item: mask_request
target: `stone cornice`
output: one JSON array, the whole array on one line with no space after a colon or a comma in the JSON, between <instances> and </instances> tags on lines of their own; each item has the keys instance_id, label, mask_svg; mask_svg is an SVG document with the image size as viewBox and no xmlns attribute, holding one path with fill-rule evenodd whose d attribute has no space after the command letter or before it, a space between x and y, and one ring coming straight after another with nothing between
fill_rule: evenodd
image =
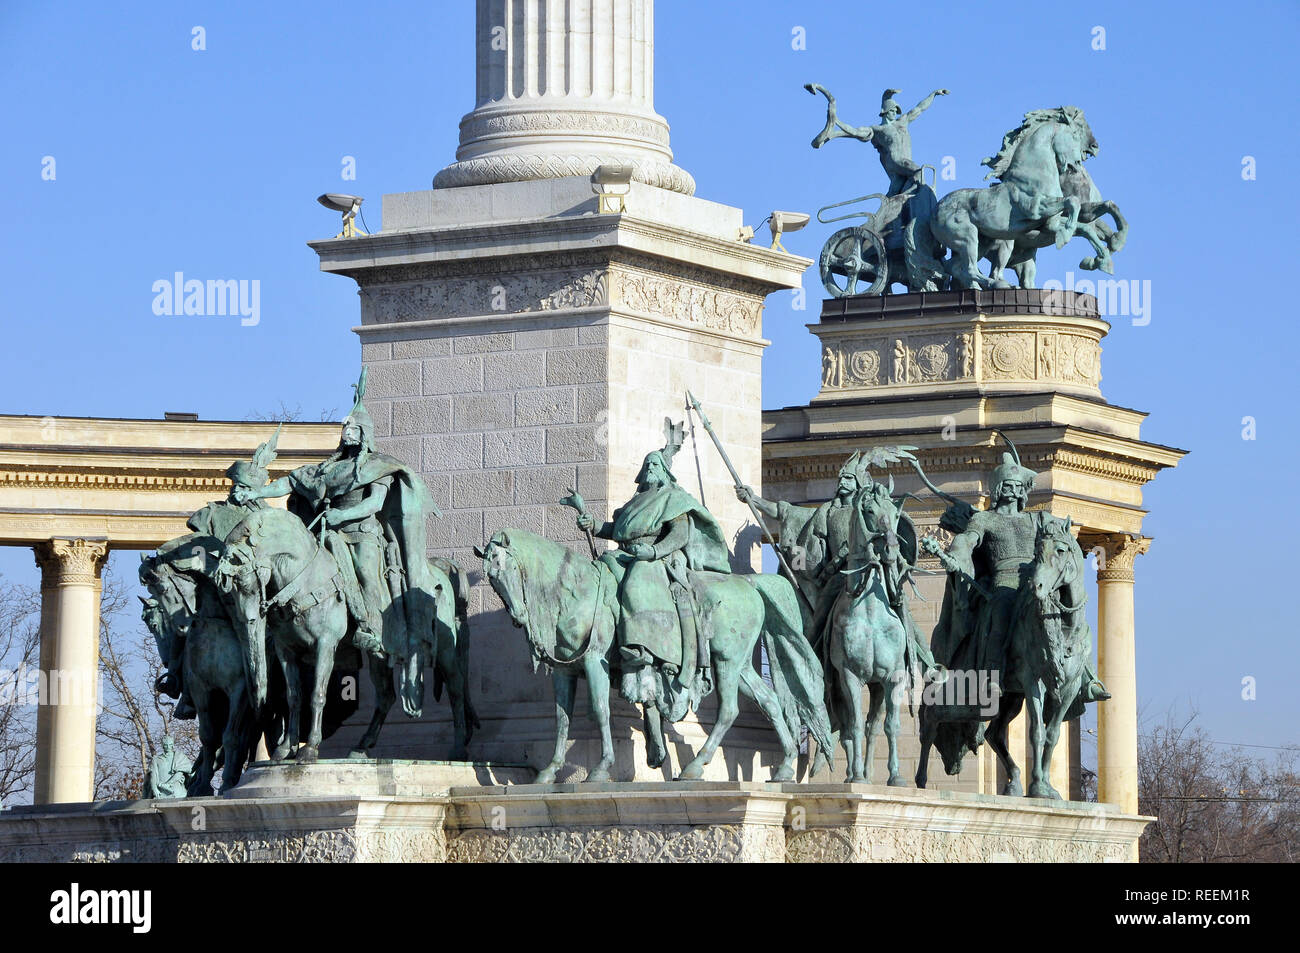
<instances>
[{"instance_id":1,"label":"stone cornice","mask_svg":"<svg viewBox=\"0 0 1300 953\"><path fill-rule=\"evenodd\" d=\"M351 277L368 286L377 280L408 280L421 276L411 266L432 265L439 275L454 274L457 262L474 262L477 269L493 269L497 275L520 269L516 263L524 259L524 268L543 267L555 254L581 254L585 259L640 254L664 263L671 260L755 284L755 293L764 295L783 288L798 287L812 260L736 240L726 240L661 221L639 218L633 213L574 215L541 219L488 222L432 229L385 232L358 238L321 240L307 243L320 255L322 270Z\"/></svg>"},{"instance_id":2,"label":"stone cornice","mask_svg":"<svg viewBox=\"0 0 1300 953\"><path fill-rule=\"evenodd\" d=\"M1078 449L1053 448L1030 445L1019 447L1024 465L1041 472L1056 468L1078 472L1140 486L1154 479L1160 469ZM845 460L842 451L825 453L795 456L764 455L764 481L787 483L834 478ZM927 473L933 474L991 470L1000 462L1002 449L1000 445L984 448L955 448L951 450L919 450L916 455ZM913 471L904 460L880 470L881 474L911 475ZM860 443L864 447L883 442L877 439Z\"/></svg>"},{"instance_id":3,"label":"stone cornice","mask_svg":"<svg viewBox=\"0 0 1300 953\"><path fill-rule=\"evenodd\" d=\"M224 462L219 469L205 470L143 470L139 471L111 470L93 471L84 469L9 468L0 471L0 488L68 488L137 491L218 491L223 495L229 490L230 481L223 473L229 462ZM276 468L271 471L274 478L288 472L289 468Z\"/></svg>"}]
</instances>

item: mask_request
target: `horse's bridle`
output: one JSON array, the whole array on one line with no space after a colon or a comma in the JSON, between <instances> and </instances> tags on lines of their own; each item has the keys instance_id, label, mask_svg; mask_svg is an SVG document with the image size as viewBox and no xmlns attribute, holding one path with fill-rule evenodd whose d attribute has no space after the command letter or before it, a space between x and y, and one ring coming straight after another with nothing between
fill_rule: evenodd
<instances>
[{"instance_id":1,"label":"horse's bridle","mask_svg":"<svg viewBox=\"0 0 1300 953\"><path fill-rule=\"evenodd\" d=\"M1059 613L1071 613L1079 611L1087 605L1088 599L1088 594L1085 588L1083 599L1077 606L1070 606L1063 602L1058 594L1068 585L1075 581L1074 579L1066 580L1064 570L1049 592L1047 598L1048 603ZM1070 558L1070 564L1074 565L1073 553L1066 553Z\"/></svg>"},{"instance_id":2,"label":"horse's bridle","mask_svg":"<svg viewBox=\"0 0 1300 953\"><path fill-rule=\"evenodd\" d=\"M597 617L602 604L606 585L605 574L598 571L598 586L593 603L593 615L584 644L578 653L570 660L559 660L546 651L533 636L528 621L521 623L528 634L530 644L542 662L552 667L572 665L582 660L590 650L593 643ZM524 612L525 620L531 620L531 614L528 610L526 599L527 586L524 568L507 548L506 552L510 557L520 579L520 591L519 596ZM489 544L496 550L501 550L501 546L494 541ZM598 560L593 560L593 566Z\"/></svg>"},{"instance_id":3,"label":"horse's bridle","mask_svg":"<svg viewBox=\"0 0 1300 953\"><path fill-rule=\"evenodd\" d=\"M258 581L258 592L259 596L258 605L259 615L255 617L246 616L244 621L247 626L265 619L269 608L266 593L266 588L271 575L271 567L260 561L250 548L248 548L251 558L246 568L238 571L228 568L224 571L226 575L241 582L248 576L255 573Z\"/></svg>"}]
</instances>

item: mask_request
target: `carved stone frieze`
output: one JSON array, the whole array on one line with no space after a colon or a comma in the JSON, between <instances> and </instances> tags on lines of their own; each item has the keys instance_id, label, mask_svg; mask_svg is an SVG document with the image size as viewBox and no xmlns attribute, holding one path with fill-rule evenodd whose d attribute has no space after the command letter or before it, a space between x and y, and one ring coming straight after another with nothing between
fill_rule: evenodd
<instances>
[{"instance_id":1,"label":"carved stone frieze","mask_svg":"<svg viewBox=\"0 0 1300 953\"><path fill-rule=\"evenodd\" d=\"M983 338L984 375L992 380L1004 379L1031 380L1035 378L1035 349L1033 332L1000 331L984 333Z\"/></svg>"},{"instance_id":2,"label":"carved stone frieze","mask_svg":"<svg viewBox=\"0 0 1300 953\"><path fill-rule=\"evenodd\" d=\"M643 271L619 268L612 273L614 286L613 305L630 311L669 319L684 326L694 326L717 332L749 338L757 337L760 333L763 300L761 296L745 294L718 287L712 275L707 282L696 282L686 279Z\"/></svg>"},{"instance_id":3,"label":"carved stone frieze","mask_svg":"<svg viewBox=\"0 0 1300 953\"><path fill-rule=\"evenodd\" d=\"M671 862L779 862L783 859L784 837L782 828L724 824L691 826L645 824L632 826L523 828L510 830L468 830L449 838L447 861L461 863L613 862L624 863Z\"/></svg>"},{"instance_id":4,"label":"carved stone frieze","mask_svg":"<svg viewBox=\"0 0 1300 953\"><path fill-rule=\"evenodd\" d=\"M590 176L600 165L617 164L626 161L626 156L592 153L542 154L499 153L452 163L437 173L433 181L434 188L439 189L574 176ZM695 181L688 172L671 163L640 159L635 162L633 181L687 195L694 195Z\"/></svg>"},{"instance_id":5,"label":"carved stone frieze","mask_svg":"<svg viewBox=\"0 0 1300 953\"><path fill-rule=\"evenodd\" d=\"M607 274L600 269L590 268L580 271L549 271L510 273L499 270L476 276L461 276L422 280L416 283L375 285L362 289L362 324L385 324L496 313L511 314L590 307L608 303Z\"/></svg>"}]
</instances>

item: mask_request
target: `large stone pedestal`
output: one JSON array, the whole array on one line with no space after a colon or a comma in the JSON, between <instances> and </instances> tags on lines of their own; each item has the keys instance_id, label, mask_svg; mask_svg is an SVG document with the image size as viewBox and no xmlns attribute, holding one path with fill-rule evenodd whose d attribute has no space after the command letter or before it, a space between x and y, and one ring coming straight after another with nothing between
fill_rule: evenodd
<instances>
[{"instance_id":1,"label":"large stone pedestal","mask_svg":"<svg viewBox=\"0 0 1300 953\"><path fill-rule=\"evenodd\" d=\"M545 765L553 752L554 708L549 678L533 673L527 644L485 582L473 550L502 529L516 526L587 551L573 511L557 503L575 487L599 520L633 495L643 455L664 445L663 420L684 421L687 389L701 399L743 480L761 485L761 314L766 294L796 284L808 261L739 241L741 210L633 182L623 214L600 213L587 177L568 178L436 190L385 197L383 232L366 238L314 243L325 270L355 278L360 288L362 357L369 374L368 407L375 420L380 449L419 467L444 515L429 522L428 545L473 572L470 690L483 725L472 741L474 757ZM682 485L704 498L731 540L736 570L757 569L759 533L714 448L703 435L703 446L685 447L674 465ZM749 704L711 770L716 778L762 778L779 753L775 734ZM386 757L438 757L450 752L450 725L445 705L431 705L422 723L390 719L376 753ZM614 735L624 750L615 768L618 779L663 778L645 767L639 715L624 705L615 710ZM705 731L692 719L680 725L667 771L680 770L704 741ZM594 724L582 716L574 722L574 771L596 762ZM340 753L360 734L368 714L337 736L329 750ZM694 473L697 448L703 480Z\"/></svg>"},{"instance_id":2,"label":"large stone pedestal","mask_svg":"<svg viewBox=\"0 0 1300 953\"><path fill-rule=\"evenodd\" d=\"M535 785L483 783L506 780L510 768L441 763L326 761L311 766L261 765L229 797L17 808L0 814L0 861L213 862L810 862L921 862L1089 862L1126 860L1149 818L1121 814L1113 806L847 784L773 784L754 782L624 783Z\"/></svg>"}]
</instances>

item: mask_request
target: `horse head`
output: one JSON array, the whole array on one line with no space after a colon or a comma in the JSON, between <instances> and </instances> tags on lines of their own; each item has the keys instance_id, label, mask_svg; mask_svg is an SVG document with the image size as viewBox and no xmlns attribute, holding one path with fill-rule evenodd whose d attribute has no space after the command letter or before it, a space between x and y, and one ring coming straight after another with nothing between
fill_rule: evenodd
<instances>
[{"instance_id":1,"label":"horse head","mask_svg":"<svg viewBox=\"0 0 1300 953\"><path fill-rule=\"evenodd\" d=\"M854 503L857 517L851 537L851 569L866 568L868 577L876 569L880 569L889 599L894 600L901 589L904 560L898 531L902 508L895 505L889 491L879 483L859 491ZM862 587L866 587L868 578L864 577Z\"/></svg>"},{"instance_id":2,"label":"horse head","mask_svg":"<svg viewBox=\"0 0 1300 953\"><path fill-rule=\"evenodd\" d=\"M511 541L507 531L503 530L493 536L486 547L474 547L474 551L483 561L484 576L503 603L515 627L528 628L528 609L522 570L511 548Z\"/></svg>"},{"instance_id":3,"label":"horse head","mask_svg":"<svg viewBox=\"0 0 1300 953\"><path fill-rule=\"evenodd\" d=\"M265 614L266 588L271 576L270 564L260 562L252 545L246 538L228 544L218 563L215 573L215 580L229 611L234 628L242 644L246 676L255 711L260 712L267 701L266 619Z\"/></svg>"},{"instance_id":4,"label":"horse head","mask_svg":"<svg viewBox=\"0 0 1300 953\"><path fill-rule=\"evenodd\" d=\"M1031 590L1039 605L1048 612L1073 612L1082 608L1082 599L1075 605L1063 601L1057 593L1063 590L1082 589L1083 554L1071 531L1071 519L1063 521L1048 517L1041 523L1036 534L1035 553L1030 581Z\"/></svg>"}]
</instances>

